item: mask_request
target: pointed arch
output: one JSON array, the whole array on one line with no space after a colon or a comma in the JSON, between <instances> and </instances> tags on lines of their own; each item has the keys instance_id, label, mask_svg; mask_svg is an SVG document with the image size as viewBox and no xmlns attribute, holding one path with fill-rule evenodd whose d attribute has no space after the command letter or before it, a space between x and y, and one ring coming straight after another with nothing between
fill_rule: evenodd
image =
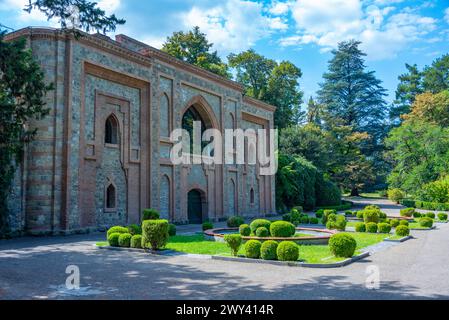
<instances>
[{"instance_id":1,"label":"pointed arch","mask_svg":"<svg viewBox=\"0 0 449 320\"><path fill-rule=\"evenodd\" d=\"M181 113L182 118L187 111L192 107L196 110L203 120L207 128L220 129L220 125L216 117L212 108L205 98L200 95L196 95L189 100L185 106Z\"/></svg>"},{"instance_id":2,"label":"pointed arch","mask_svg":"<svg viewBox=\"0 0 449 320\"><path fill-rule=\"evenodd\" d=\"M115 184L110 180L112 179L107 179L107 181L105 189L104 206L106 211L115 211L117 207L117 188Z\"/></svg>"},{"instance_id":3,"label":"pointed arch","mask_svg":"<svg viewBox=\"0 0 449 320\"><path fill-rule=\"evenodd\" d=\"M119 130L119 122L115 115L111 113L106 119L105 124L104 139L104 143L107 144L117 145L120 143Z\"/></svg>"}]
</instances>

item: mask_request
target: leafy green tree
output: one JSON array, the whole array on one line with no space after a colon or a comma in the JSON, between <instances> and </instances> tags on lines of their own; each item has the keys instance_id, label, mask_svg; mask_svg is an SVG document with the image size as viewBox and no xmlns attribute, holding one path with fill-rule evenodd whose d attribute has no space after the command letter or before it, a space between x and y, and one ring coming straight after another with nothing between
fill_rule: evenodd
<instances>
[{"instance_id":1,"label":"leafy green tree","mask_svg":"<svg viewBox=\"0 0 449 320\"><path fill-rule=\"evenodd\" d=\"M321 124L321 108L322 106L316 102L313 98L314 97L310 97L308 102L307 109L307 123L312 124L314 124L320 126Z\"/></svg>"},{"instance_id":2,"label":"leafy green tree","mask_svg":"<svg viewBox=\"0 0 449 320\"><path fill-rule=\"evenodd\" d=\"M84 0L29 0L28 5L23 9L29 13L34 10L38 10L44 13L48 19L54 18L58 18L63 29L69 29L73 28L73 19L76 18L76 28L84 30L88 32L93 31L101 32L105 33L111 31L115 31L117 25L122 25L126 23L125 19L117 18L115 15L107 16L104 10L98 7L96 2ZM75 8L77 12L74 18Z\"/></svg>"},{"instance_id":3,"label":"leafy green tree","mask_svg":"<svg viewBox=\"0 0 449 320\"><path fill-rule=\"evenodd\" d=\"M446 54L441 57L437 59L433 62L431 66L426 67L423 72L423 84L424 90L433 93L438 93L444 90L449 90L449 54Z\"/></svg>"},{"instance_id":4,"label":"leafy green tree","mask_svg":"<svg viewBox=\"0 0 449 320\"><path fill-rule=\"evenodd\" d=\"M269 77L266 92L264 96L262 96L262 100L277 107L274 117L275 126L280 129L302 122L305 117L305 113L301 111L301 106L303 93L299 89L299 80L303 74L300 69L290 62L286 61L283 61L274 67Z\"/></svg>"},{"instance_id":5,"label":"leafy green tree","mask_svg":"<svg viewBox=\"0 0 449 320\"><path fill-rule=\"evenodd\" d=\"M396 99L393 106L390 111L390 119L396 123L400 123L400 117L401 115L409 113L416 96L424 91L422 80L423 75L419 70L416 64L412 65L406 64L407 72L403 74L398 77L399 83L396 90Z\"/></svg>"},{"instance_id":6,"label":"leafy green tree","mask_svg":"<svg viewBox=\"0 0 449 320\"><path fill-rule=\"evenodd\" d=\"M283 61L279 64L274 61L263 56L251 49L238 54L229 54L228 59L229 65L236 70L236 81L244 85L246 94L251 97L264 101L277 107L275 114L275 128L284 128L301 122L304 118L304 114L301 110L300 106L302 102L303 93L299 90L299 80L302 75L301 70L289 61Z\"/></svg>"},{"instance_id":7,"label":"leafy green tree","mask_svg":"<svg viewBox=\"0 0 449 320\"><path fill-rule=\"evenodd\" d=\"M208 41L205 34L201 32L198 26L196 26L190 31L186 33L182 31L174 32L172 36L168 37L162 48L163 51L181 60L200 67L224 77L230 78L231 76L228 71L228 66L221 60L216 51L211 52L213 44Z\"/></svg>"},{"instance_id":8,"label":"leafy green tree","mask_svg":"<svg viewBox=\"0 0 449 320\"><path fill-rule=\"evenodd\" d=\"M402 117L405 119L414 119L421 120L425 122L435 124L444 127L449 127L449 90L446 90L439 93L435 94L428 92L421 94L417 96L410 113Z\"/></svg>"}]
</instances>

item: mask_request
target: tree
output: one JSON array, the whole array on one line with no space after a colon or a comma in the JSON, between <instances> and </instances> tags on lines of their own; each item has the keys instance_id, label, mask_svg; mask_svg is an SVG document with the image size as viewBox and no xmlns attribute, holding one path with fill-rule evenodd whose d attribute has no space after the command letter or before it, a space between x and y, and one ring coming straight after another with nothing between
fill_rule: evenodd
<instances>
[{"instance_id":1,"label":"tree","mask_svg":"<svg viewBox=\"0 0 449 320\"><path fill-rule=\"evenodd\" d=\"M401 115L409 113L411 107L415 99L416 95L420 94L424 91L422 80L423 75L419 70L416 64L412 65L406 64L406 67L408 72L399 76L398 78L399 82L396 92L396 99L393 106L390 111L390 119L396 123L400 123L400 117Z\"/></svg>"},{"instance_id":2,"label":"tree","mask_svg":"<svg viewBox=\"0 0 449 320\"><path fill-rule=\"evenodd\" d=\"M424 90L433 93L438 93L444 90L449 90L449 54L446 54L441 57L437 59L433 62L431 66L426 67L423 72L423 82Z\"/></svg>"},{"instance_id":3,"label":"tree","mask_svg":"<svg viewBox=\"0 0 449 320\"><path fill-rule=\"evenodd\" d=\"M163 51L181 60L200 67L207 70L224 77L230 78L230 75L228 71L228 66L222 62L216 51L211 52L211 48L213 47L213 43L209 43L205 34L201 32L198 26L196 26L190 31L186 33L182 31L174 32L172 36L168 37L162 48Z\"/></svg>"},{"instance_id":4,"label":"tree","mask_svg":"<svg viewBox=\"0 0 449 320\"><path fill-rule=\"evenodd\" d=\"M321 124L321 105L316 102L313 98L314 97L310 97L308 102L307 109L307 123L312 124L314 124L320 126Z\"/></svg>"},{"instance_id":5,"label":"tree","mask_svg":"<svg viewBox=\"0 0 449 320\"><path fill-rule=\"evenodd\" d=\"M27 49L26 40L22 39L10 42L4 41L5 27L0 24L0 237L7 236L9 232L8 209L8 198L12 182L17 166L21 161L26 143L32 141L37 129L30 127L30 119L39 119L47 115L48 111L45 105L45 98L47 94L53 87L45 82L43 72L33 58L31 50ZM122 19L118 19L113 15L108 17L103 10L99 9L96 3L83 0L30 0L24 11L40 10L49 18L59 18L62 29L80 35L76 28L82 28L87 31L94 30L106 32L115 30L116 26L126 22ZM77 23L73 24L75 7Z\"/></svg>"},{"instance_id":6,"label":"tree","mask_svg":"<svg viewBox=\"0 0 449 320\"><path fill-rule=\"evenodd\" d=\"M71 29L75 27L89 32L93 30L105 33L111 31L115 31L117 25L122 25L127 22L123 19L117 18L115 15L107 16L104 10L100 9L97 5L97 3L85 0L29 0L29 1L24 10L30 13L34 10L38 10L44 13L48 19L55 18L59 18L62 29Z\"/></svg>"},{"instance_id":7,"label":"tree","mask_svg":"<svg viewBox=\"0 0 449 320\"><path fill-rule=\"evenodd\" d=\"M274 117L275 126L280 129L302 122L306 115L301 110L301 106L303 93L299 90L299 78L303 75L300 69L290 62L286 61L283 61L274 67L269 77L266 92L264 96L262 96L262 100L277 107Z\"/></svg>"},{"instance_id":8,"label":"tree","mask_svg":"<svg viewBox=\"0 0 449 320\"><path fill-rule=\"evenodd\" d=\"M275 128L284 128L298 123L302 121L304 117L304 113L300 109L303 94L299 88L299 80L302 75L301 70L289 61L283 61L279 64L274 61L256 53L253 49L237 54L230 54L228 57L229 65L236 70L236 80L245 86L245 94L252 97L273 105L277 107L275 114Z\"/></svg>"},{"instance_id":9,"label":"tree","mask_svg":"<svg viewBox=\"0 0 449 320\"><path fill-rule=\"evenodd\" d=\"M242 84L245 88L246 94L257 99L261 99L265 96L267 89L267 84L274 68L275 68L276 64L275 60L268 59L263 56L258 54L252 49L251 49L239 54L230 54L228 57L228 62L231 67L236 69L236 81Z\"/></svg>"},{"instance_id":10,"label":"tree","mask_svg":"<svg viewBox=\"0 0 449 320\"><path fill-rule=\"evenodd\" d=\"M405 119L410 119L421 120L427 123L435 124L444 127L449 127L449 90L445 90L437 94L433 94L429 92L424 93L417 96L410 113L402 117Z\"/></svg>"}]
</instances>

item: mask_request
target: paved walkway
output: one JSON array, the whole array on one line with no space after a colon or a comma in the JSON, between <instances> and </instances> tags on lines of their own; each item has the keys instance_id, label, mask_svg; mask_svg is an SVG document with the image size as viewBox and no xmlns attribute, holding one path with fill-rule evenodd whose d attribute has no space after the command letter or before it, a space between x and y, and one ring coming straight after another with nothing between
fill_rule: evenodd
<instances>
[{"instance_id":1,"label":"paved walkway","mask_svg":"<svg viewBox=\"0 0 449 320\"><path fill-rule=\"evenodd\" d=\"M68 237L40 238L25 238L8 241L0 241L0 299L207 299L413 299L449 299L449 224L443 224L433 231L413 231L414 239L379 252L368 258L344 268L334 269L311 269L227 262L180 256L151 256L147 254L101 250L92 247L95 241L104 239L104 235L80 235ZM69 291L65 287L67 265L78 265L81 276L81 290ZM379 269L380 277L380 286L378 290L366 288L367 273L373 266ZM381 208L398 212L397 206L386 202Z\"/></svg>"}]
</instances>

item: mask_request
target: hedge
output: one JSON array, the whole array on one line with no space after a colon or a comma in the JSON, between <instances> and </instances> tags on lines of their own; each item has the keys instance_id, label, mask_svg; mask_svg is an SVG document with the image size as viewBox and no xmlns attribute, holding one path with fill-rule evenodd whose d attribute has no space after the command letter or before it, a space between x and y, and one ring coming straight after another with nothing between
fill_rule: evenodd
<instances>
[{"instance_id":1,"label":"hedge","mask_svg":"<svg viewBox=\"0 0 449 320\"><path fill-rule=\"evenodd\" d=\"M440 203L428 202L417 200L405 199L401 201L401 204L407 207L411 207L421 209L427 210L444 211L449 211L449 203Z\"/></svg>"},{"instance_id":2,"label":"hedge","mask_svg":"<svg viewBox=\"0 0 449 320\"><path fill-rule=\"evenodd\" d=\"M169 224L169 236L176 236L177 231L176 227L177 226L173 224Z\"/></svg>"},{"instance_id":3,"label":"hedge","mask_svg":"<svg viewBox=\"0 0 449 320\"><path fill-rule=\"evenodd\" d=\"M256 237L264 238L265 237L269 237L270 235L270 234L269 230L265 227L261 227L257 229L255 235L256 233Z\"/></svg>"},{"instance_id":4,"label":"hedge","mask_svg":"<svg viewBox=\"0 0 449 320\"><path fill-rule=\"evenodd\" d=\"M108 228L107 235L107 239L113 233L118 233L120 234L125 233L129 233L129 231L127 227L118 226L114 226L109 229Z\"/></svg>"},{"instance_id":5,"label":"hedge","mask_svg":"<svg viewBox=\"0 0 449 320\"><path fill-rule=\"evenodd\" d=\"M131 248L142 248L142 236L140 235L135 235L131 238L131 242L130 244Z\"/></svg>"},{"instance_id":6,"label":"hedge","mask_svg":"<svg viewBox=\"0 0 449 320\"><path fill-rule=\"evenodd\" d=\"M444 213L439 213L438 215L438 219L441 221L447 221L448 217L448 214Z\"/></svg>"},{"instance_id":7,"label":"hedge","mask_svg":"<svg viewBox=\"0 0 449 320\"><path fill-rule=\"evenodd\" d=\"M432 219L428 217L424 217L419 220L419 223L421 227L430 228L432 227L434 222L433 219Z\"/></svg>"},{"instance_id":8,"label":"hedge","mask_svg":"<svg viewBox=\"0 0 449 320\"><path fill-rule=\"evenodd\" d=\"M143 210L142 221L151 220L158 220L160 217L160 215L158 211L154 209L145 209Z\"/></svg>"},{"instance_id":9,"label":"hedge","mask_svg":"<svg viewBox=\"0 0 449 320\"><path fill-rule=\"evenodd\" d=\"M288 222L284 221L277 221L270 224L270 233L272 237L288 238L294 236L296 232L295 226L292 224Z\"/></svg>"},{"instance_id":10,"label":"hedge","mask_svg":"<svg viewBox=\"0 0 449 320\"><path fill-rule=\"evenodd\" d=\"M202 230L204 231L213 229L214 227L212 223L208 221L207 221L203 223L202 226Z\"/></svg>"},{"instance_id":11,"label":"hedge","mask_svg":"<svg viewBox=\"0 0 449 320\"><path fill-rule=\"evenodd\" d=\"M368 222L370 223L366 223L366 231L369 233L377 233L378 227L378 225L377 224L373 222Z\"/></svg>"},{"instance_id":12,"label":"hedge","mask_svg":"<svg viewBox=\"0 0 449 320\"><path fill-rule=\"evenodd\" d=\"M353 206L353 202L343 200L341 205L335 206L327 206L317 207L318 210L330 210L343 211L350 210Z\"/></svg>"},{"instance_id":13,"label":"hedge","mask_svg":"<svg viewBox=\"0 0 449 320\"><path fill-rule=\"evenodd\" d=\"M132 234L128 233L124 233L119 235L118 243L120 247L130 247L131 237L132 239Z\"/></svg>"},{"instance_id":14,"label":"hedge","mask_svg":"<svg viewBox=\"0 0 449 320\"><path fill-rule=\"evenodd\" d=\"M242 217L238 216L232 216L234 217L229 217L227 220L227 226L230 228L236 228L240 227L240 225L244 224L244 219Z\"/></svg>"},{"instance_id":15,"label":"hedge","mask_svg":"<svg viewBox=\"0 0 449 320\"><path fill-rule=\"evenodd\" d=\"M332 236L329 241L329 248L333 254L337 257L347 258L351 258L354 254L357 246L356 240L350 235L346 233L340 233Z\"/></svg>"},{"instance_id":16,"label":"hedge","mask_svg":"<svg viewBox=\"0 0 449 320\"><path fill-rule=\"evenodd\" d=\"M169 224L167 220L145 220L142 224L142 248L150 248L154 250L157 250L165 247L169 237Z\"/></svg>"},{"instance_id":17,"label":"hedge","mask_svg":"<svg viewBox=\"0 0 449 320\"><path fill-rule=\"evenodd\" d=\"M283 261L297 261L299 258L299 246L294 242L288 241L284 241L280 243L279 244L276 251L277 253L278 260Z\"/></svg>"},{"instance_id":18,"label":"hedge","mask_svg":"<svg viewBox=\"0 0 449 320\"><path fill-rule=\"evenodd\" d=\"M247 258L258 259L259 259L261 252L261 247L262 245L260 241L254 240L250 240L246 242L245 247L245 255Z\"/></svg>"},{"instance_id":19,"label":"hedge","mask_svg":"<svg viewBox=\"0 0 449 320\"><path fill-rule=\"evenodd\" d=\"M379 223L378 226L378 232L381 233L390 233L392 228L392 226L390 224L386 223Z\"/></svg>"},{"instance_id":20,"label":"hedge","mask_svg":"<svg viewBox=\"0 0 449 320\"><path fill-rule=\"evenodd\" d=\"M241 236L246 236L244 237L250 236L251 232L251 230L248 224L241 224L239 228L239 232Z\"/></svg>"},{"instance_id":21,"label":"hedge","mask_svg":"<svg viewBox=\"0 0 449 320\"><path fill-rule=\"evenodd\" d=\"M112 233L110 234L109 234L107 239L110 246L117 247L119 246L119 238L121 234L122 233Z\"/></svg>"},{"instance_id":22,"label":"hedge","mask_svg":"<svg viewBox=\"0 0 449 320\"><path fill-rule=\"evenodd\" d=\"M356 223L355 227L355 231L358 232L366 232L366 227L365 223L361 222L357 223Z\"/></svg>"},{"instance_id":23,"label":"hedge","mask_svg":"<svg viewBox=\"0 0 449 320\"><path fill-rule=\"evenodd\" d=\"M258 228L263 227L268 228L266 229L270 230L271 221L264 219L255 219L257 220L253 220L250 224L251 231L254 235Z\"/></svg>"},{"instance_id":24,"label":"hedge","mask_svg":"<svg viewBox=\"0 0 449 320\"><path fill-rule=\"evenodd\" d=\"M401 225L397 227L395 231L396 231L396 235L403 237L409 236L410 232L409 228L407 226Z\"/></svg>"},{"instance_id":25,"label":"hedge","mask_svg":"<svg viewBox=\"0 0 449 320\"><path fill-rule=\"evenodd\" d=\"M277 252L278 242L271 240L267 241L265 241L262 245L260 251L262 260L277 260Z\"/></svg>"}]
</instances>

